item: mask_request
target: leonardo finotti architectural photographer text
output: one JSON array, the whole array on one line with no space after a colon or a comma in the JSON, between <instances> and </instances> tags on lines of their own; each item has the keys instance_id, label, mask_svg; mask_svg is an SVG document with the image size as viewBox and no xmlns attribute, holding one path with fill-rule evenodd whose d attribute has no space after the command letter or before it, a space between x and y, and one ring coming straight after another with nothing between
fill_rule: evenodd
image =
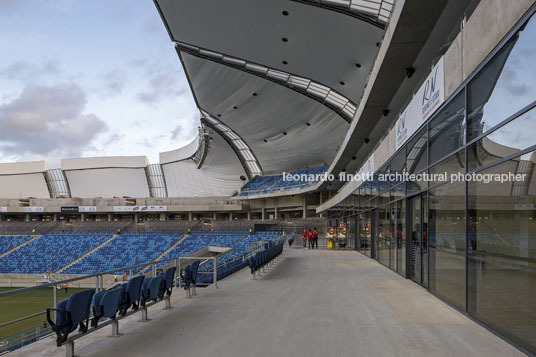
<instances>
[{"instance_id":1,"label":"leonardo finotti architectural photographer text","mask_svg":"<svg viewBox=\"0 0 536 357\"><path fill-rule=\"evenodd\" d=\"M483 173L446 173L448 172L431 174L427 173L411 174L406 172L386 174L378 174L375 176L371 173L363 173L349 174L342 172L338 175L338 180L342 182L361 181L401 182L403 181L414 182L421 182L425 181L436 182L480 182L484 183L497 182L503 183L508 182L519 182L525 180L526 174L516 174L511 172L507 173ZM305 181L303 182L335 181L335 175L326 173L320 174L294 174L283 172L283 181Z\"/></svg>"}]
</instances>

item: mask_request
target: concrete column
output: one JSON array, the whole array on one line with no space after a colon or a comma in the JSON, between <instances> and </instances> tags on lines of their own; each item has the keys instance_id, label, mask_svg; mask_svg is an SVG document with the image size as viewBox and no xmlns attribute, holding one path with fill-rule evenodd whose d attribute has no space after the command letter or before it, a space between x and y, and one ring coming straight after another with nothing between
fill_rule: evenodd
<instances>
[{"instance_id":1,"label":"concrete column","mask_svg":"<svg viewBox=\"0 0 536 357\"><path fill-rule=\"evenodd\" d=\"M251 213L249 210L247 213L247 220L249 221L251 218Z\"/></svg>"},{"instance_id":2,"label":"concrete column","mask_svg":"<svg viewBox=\"0 0 536 357\"><path fill-rule=\"evenodd\" d=\"M189 212L188 215L188 220L191 221L192 221L192 212Z\"/></svg>"},{"instance_id":3,"label":"concrete column","mask_svg":"<svg viewBox=\"0 0 536 357\"><path fill-rule=\"evenodd\" d=\"M320 194L319 197L320 201L319 202L321 206L323 203L323 192L318 193ZM323 218L323 213L320 213L320 218Z\"/></svg>"},{"instance_id":4,"label":"concrete column","mask_svg":"<svg viewBox=\"0 0 536 357\"><path fill-rule=\"evenodd\" d=\"M112 221L112 214L110 213L108 213L108 220L109 222Z\"/></svg>"},{"instance_id":5,"label":"concrete column","mask_svg":"<svg viewBox=\"0 0 536 357\"><path fill-rule=\"evenodd\" d=\"M25 219L26 222L30 222L30 214L26 214Z\"/></svg>"},{"instance_id":6,"label":"concrete column","mask_svg":"<svg viewBox=\"0 0 536 357\"><path fill-rule=\"evenodd\" d=\"M166 213L161 213L160 216L160 221L166 221Z\"/></svg>"},{"instance_id":7,"label":"concrete column","mask_svg":"<svg viewBox=\"0 0 536 357\"><path fill-rule=\"evenodd\" d=\"M307 203L305 193L302 197L302 205L303 215L303 219L307 218Z\"/></svg>"},{"instance_id":8,"label":"concrete column","mask_svg":"<svg viewBox=\"0 0 536 357\"><path fill-rule=\"evenodd\" d=\"M229 220L232 221L233 219L232 212L229 212Z\"/></svg>"},{"instance_id":9,"label":"concrete column","mask_svg":"<svg viewBox=\"0 0 536 357\"><path fill-rule=\"evenodd\" d=\"M217 213L215 212L213 212L213 220L217 220Z\"/></svg>"},{"instance_id":10,"label":"concrete column","mask_svg":"<svg viewBox=\"0 0 536 357\"><path fill-rule=\"evenodd\" d=\"M53 216L53 220L54 222L57 221L58 217L57 213L54 213Z\"/></svg>"},{"instance_id":11,"label":"concrete column","mask_svg":"<svg viewBox=\"0 0 536 357\"><path fill-rule=\"evenodd\" d=\"M136 212L134 215L134 220L137 224L138 220L138 215Z\"/></svg>"},{"instance_id":12,"label":"concrete column","mask_svg":"<svg viewBox=\"0 0 536 357\"><path fill-rule=\"evenodd\" d=\"M0 214L0 221L1 223L3 216L2 218L2 214Z\"/></svg>"},{"instance_id":13,"label":"concrete column","mask_svg":"<svg viewBox=\"0 0 536 357\"><path fill-rule=\"evenodd\" d=\"M276 197L274 205L274 219L278 219L278 200Z\"/></svg>"},{"instance_id":14,"label":"concrete column","mask_svg":"<svg viewBox=\"0 0 536 357\"><path fill-rule=\"evenodd\" d=\"M263 220L264 222L265 218L265 201L264 199L262 203L261 214L261 220Z\"/></svg>"},{"instance_id":15,"label":"concrete column","mask_svg":"<svg viewBox=\"0 0 536 357\"><path fill-rule=\"evenodd\" d=\"M85 217L86 218L84 213L81 213L81 221L85 221Z\"/></svg>"}]
</instances>

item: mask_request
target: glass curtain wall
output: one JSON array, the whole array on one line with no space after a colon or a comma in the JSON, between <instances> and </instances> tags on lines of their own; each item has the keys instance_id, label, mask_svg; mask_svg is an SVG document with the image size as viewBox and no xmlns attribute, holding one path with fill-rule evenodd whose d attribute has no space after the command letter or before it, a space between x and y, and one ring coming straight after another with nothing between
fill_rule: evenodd
<instances>
[{"instance_id":1,"label":"glass curtain wall","mask_svg":"<svg viewBox=\"0 0 536 357\"><path fill-rule=\"evenodd\" d=\"M532 353L536 353L536 237L536 91L534 57L527 54L536 53L536 20L533 15L524 24L520 24L486 62L479 71L471 77L452 96L377 173L401 172L443 174L444 179L425 182L366 182L356 191L360 196L357 218L358 232L358 250L420 284L445 301L476 318L508 339Z\"/></svg>"}]
</instances>

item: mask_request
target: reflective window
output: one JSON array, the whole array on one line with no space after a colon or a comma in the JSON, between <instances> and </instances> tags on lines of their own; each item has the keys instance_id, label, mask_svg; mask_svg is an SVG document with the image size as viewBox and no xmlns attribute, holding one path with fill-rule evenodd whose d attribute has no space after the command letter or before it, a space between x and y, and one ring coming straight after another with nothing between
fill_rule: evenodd
<instances>
[{"instance_id":1,"label":"reflective window","mask_svg":"<svg viewBox=\"0 0 536 357\"><path fill-rule=\"evenodd\" d=\"M375 241L376 259L384 265L389 266L390 264L390 216L390 212L389 205L385 205L373 211L376 213L375 218Z\"/></svg>"},{"instance_id":2,"label":"reflective window","mask_svg":"<svg viewBox=\"0 0 536 357\"><path fill-rule=\"evenodd\" d=\"M429 289L439 296L465 311L465 249L466 235L465 212L465 182L454 182L429 190L429 220L428 224L429 264Z\"/></svg>"},{"instance_id":3,"label":"reflective window","mask_svg":"<svg viewBox=\"0 0 536 357\"><path fill-rule=\"evenodd\" d=\"M481 174L506 174L523 172L527 174L523 181L502 183L494 181L486 183L482 181L473 182L468 185L469 203L469 216L468 259L469 275L468 306L469 312L513 341L531 351L536 351L536 303L536 179L535 164L536 152L532 152L527 159L517 158L481 172Z\"/></svg>"},{"instance_id":4,"label":"reflective window","mask_svg":"<svg viewBox=\"0 0 536 357\"><path fill-rule=\"evenodd\" d=\"M392 205L393 209L393 229L396 242L397 262L397 266L396 270L403 276L405 276L406 270L406 237L405 222L406 216L405 212L406 202L405 200L399 200Z\"/></svg>"},{"instance_id":5,"label":"reflective window","mask_svg":"<svg viewBox=\"0 0 536 357\"><path fill-rule=\"evenodd\" d=\"M451 176L456 174L465 172L465 149L454 154L438 163L430 168L429 171L430 185L441 184L441 183L450 182Z\"/></svg>"},{"instance_id":6,"label":"reflective window","mask_svg":"<svg viewBox=\"0 0 536 357\"><path fill-rule=\"evenodd\" d=\"M469 121L468 140L474 139L534 101L536 97L536 68L534 64L534 53L536 49L536 21L534 16L526 25L524 29L514 36L474 79L468 87L468 113ZM532 133L536 127L534 122Z\"/></svg>"},{"instance_id":7,"label":"reflective window","mask_svg":"<svg viewBox=\"0 0 536 357\"><path fill-rule=\"evenodd\" d=\"M424 169L427 165L427 131L425 126L407 145L407 171L410 173L415 173L420 171Z\"/></svg>"},{"instance_id":8,"label":"reflective window","mask_svg":"<svg viewBox=\"0 0 536 357\"><path fill-rule=\"evenodd\" d=\"M434 163L464 145L465 141L465 116L464 112L465 104L465 94L463 90L456 98L449 103L443 110L436 115L429 125L429 157L430 163Z\"/></svg>"},{"instance_id":9,"label":"reflective window","mask_svg":"<svg viewBox=\"0 0 536 357\"><path fill-rule=\"evenodd\" d=\"M536 144L536 108L527 112L478 141L472 144L468 150L468 161L469 169L472 170L491 164L496 161L520 151L528 148ZM524 159L528 159L525 155Z\"/></svg>"}]
</instances>

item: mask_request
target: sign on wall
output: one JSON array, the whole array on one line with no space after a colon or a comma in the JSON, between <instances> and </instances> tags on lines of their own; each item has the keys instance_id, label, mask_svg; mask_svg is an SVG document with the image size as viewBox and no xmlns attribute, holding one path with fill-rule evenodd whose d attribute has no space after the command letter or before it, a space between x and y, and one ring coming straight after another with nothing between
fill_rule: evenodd
<instances>
[{"instance_id":1,"label":"sign on wall","mask_svg":"<svg viewBox=\"0 0 536 357\"><path fill-rule=\"evenodd\" d=\"M441 58L412 99L404 111L400 115L395 125L396 131L396 149L398 150L407 140L414 133L419 129L422 125L441 105L444 101L444 65L443 56Z\"/></svg>"},{"instance_id":2,"label":"sign on wall","mask_svg":"<svg viewBox=\"0 0 536 357\"><path fill-rule=\"evenodd\" d=\"M25 212L28 213L40 213L44 212L44 208L43 207L33 206L31 207L25 207Z\"/></svg>"},{"instance_id":3,"label":"sign on wall","mask_svg":"<svg viewBox=\"0 0 536 357\"><path fill-rule=\"evenodd\" d=\"M167 206L163 205L165 206L114 206L114 212L163 212L167 211Z\"/></svg>"},{"instance_id":4,"label":"sign on wall","mask_svg":"<svg viewBox=\"0 0 536 357\"><path fill-rule=\"evenodd\" d=\"M0 207L0 213L6 213L8 211L7 208L8 207Z\"/></svg>"},{"instance_id":5,"label":"sign on wall","mask_svg":"<svg viewBox=\"0 0 536 357\"><path fill-rule=\"evenodd\" d=\"M79 210L78 206L62 206L61 208L61 212L66 213L78 213L79 211Z\"/></svg>"},{"instance_id":6,"label":"sign on wall","mask_svg":"<svg viewBox=\"0 0 536 357\"><path fill-rule=\"evenodd\" d=\"M90 213L98 211L96 206L79 206L78 209L79 212L82 213Z\"/></svg>"}]
</instances>

